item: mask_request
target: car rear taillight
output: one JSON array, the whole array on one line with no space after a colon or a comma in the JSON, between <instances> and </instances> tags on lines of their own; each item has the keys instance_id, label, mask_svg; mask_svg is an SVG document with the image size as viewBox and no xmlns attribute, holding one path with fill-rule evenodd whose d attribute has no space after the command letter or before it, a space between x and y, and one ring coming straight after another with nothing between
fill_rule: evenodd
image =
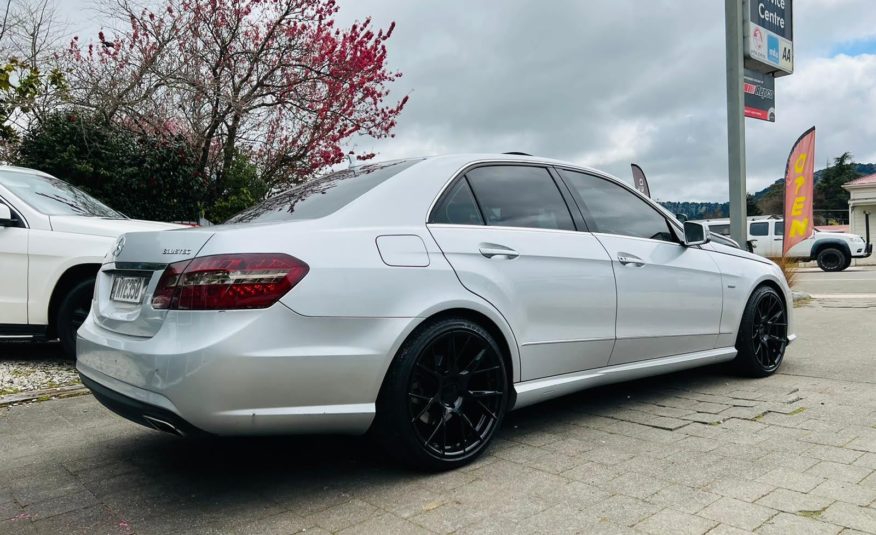
<instances>
[{"instance_id":1,"label":"car rear taillight","mask_svg":"<svg viewBox=\"0 0 876 535\"><path fill-rule=\"evenodd\" d=\"M216 310L266 308L272 305L303 279L309 269L307 264L289 255L255 253L211 256L201 257L168 265L161 277L152 298L152 306L156 309L189 310Z\"/></svg>"}]
</instances>

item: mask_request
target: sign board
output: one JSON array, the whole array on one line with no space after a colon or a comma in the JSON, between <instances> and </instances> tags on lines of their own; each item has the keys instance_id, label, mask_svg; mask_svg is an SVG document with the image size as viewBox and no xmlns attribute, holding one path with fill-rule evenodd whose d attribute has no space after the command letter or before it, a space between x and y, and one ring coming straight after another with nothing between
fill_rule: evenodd
<instances>
[{"instance_id":1,"label":"sign board","mask_svg":"<svg viewBox=\"0 0 876 535\"><path fill-rule=\"evenodd\" d=\"M776 76L791 74L794 66L793 51L793 17L792 0L743 0L744 26L744 44L745 67L762 73L772 73Z\"/></svg>"},{"instance_id":2,"label":"sign board","mask_svg":"<svg viewBox=\"0 0 876 535\"><path fill-rule=\"evenodd\" d=\"M645 175L643 171L639 165L632 163L631 165L634 184L636 189L645 196L650 198L650 191L648 183Z\"/></svg>"},{"instance_id":3,"label":"sign board","mask_svg":"<svg viewBox=\"0 0 876 535\"><path fill-rule=\"evenodd\" d=\"M773 75L745 69L743 86L744 94L744 116L771 122L775 122L775 80Z\"/></svg>"}]
</instances>

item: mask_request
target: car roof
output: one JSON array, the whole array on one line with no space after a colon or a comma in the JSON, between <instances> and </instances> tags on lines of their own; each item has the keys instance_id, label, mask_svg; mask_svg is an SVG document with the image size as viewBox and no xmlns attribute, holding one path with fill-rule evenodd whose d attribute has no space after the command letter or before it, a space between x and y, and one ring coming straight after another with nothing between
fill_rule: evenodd
<instances>
[{"instance_id":1,"label":"car roof","mask_svg":"<svg viewBox=\"0 0 876 535\"><path fill-rule=\"evenodd\" d=\"M35 169L17 166L9 165L0 165L0 171L8 171L26 174L30 174L34 175L55 178L47 173Z\"/></svg>"}]
</instances>

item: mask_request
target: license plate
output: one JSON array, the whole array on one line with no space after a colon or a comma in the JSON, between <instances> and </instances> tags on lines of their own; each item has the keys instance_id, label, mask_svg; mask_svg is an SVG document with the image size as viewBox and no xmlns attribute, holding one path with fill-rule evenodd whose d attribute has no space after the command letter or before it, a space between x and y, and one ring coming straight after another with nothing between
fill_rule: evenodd
<instances>
[{"instance_id":1,"label":"license plate","mask_svg":"<svg viewBox=\"0 0 876 535\"><path fill-rule=\"evenodd\" d=\"M143 293L145 286L146 279L141 277L114 276L111 294L111 300L120 302L131 303L140 303L142 299Z\"/></svg>"}]
</instances>

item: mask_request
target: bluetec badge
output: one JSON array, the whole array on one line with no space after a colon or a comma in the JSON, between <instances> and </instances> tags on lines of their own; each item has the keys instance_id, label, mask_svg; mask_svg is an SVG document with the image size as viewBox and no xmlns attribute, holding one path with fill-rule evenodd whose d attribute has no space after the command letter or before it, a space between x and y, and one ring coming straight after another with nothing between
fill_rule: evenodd
<instances>
[{"instance_id":1,"label":"bluetec badge","mask_svg":"<svg viewBox=\"0 0 876 535\"><path fill-rule=\"evenodd\" d=\"M769 61L778 64L780 63L779 40L777 36L769 34L767 40L767 56Z\"/></svg>"}]
</instances>

